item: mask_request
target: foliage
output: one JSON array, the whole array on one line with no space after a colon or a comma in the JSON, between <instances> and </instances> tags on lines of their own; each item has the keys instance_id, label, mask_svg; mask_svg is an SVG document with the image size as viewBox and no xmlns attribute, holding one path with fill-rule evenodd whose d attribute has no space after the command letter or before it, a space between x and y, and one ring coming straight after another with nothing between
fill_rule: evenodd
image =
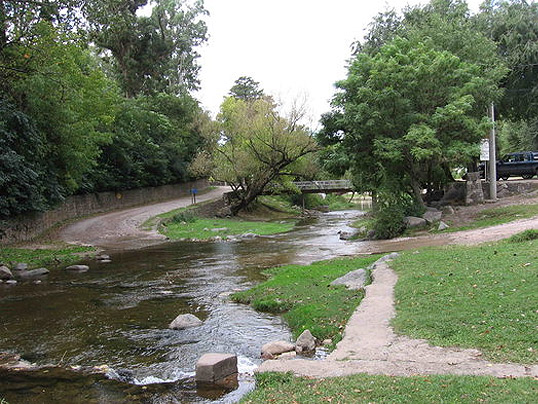
<instances>
[{"instance_id":1,"label":"foliage","mask_svg":"<svg viewBox=\"0 0 538 404\"><path fill-rule=\"evenodd\" d=\"M195 49L206 40L207 27L200 17L207 14L202 1L196 1L191 4L184 0L155 0L150 17L137 16L137 10L149 2L145 0L94 0L87 3L85 10L91 29L91 37L101 49L109 51L114 58L108 60L121 83L126 96L131 97L141 94L151 95L160 92L175 94L199 88L197 76L199 68L196 60L199 56Z\"/></svg>"},{"instance_id":2,"label":"foliage","mask_svg":"<svg viewBox=\"0 0 538 404\"><path fill-rule=\"evenodd\" d=\"M329 402L365 404L370 403L389 404L422 403L455 403L468 404L480 402L503 404L508 402L520 404L534 402L537 394L536 381L531 378L505 379L490 377L442 375L415 376L411 377L377 376L362 374L344 377L317 379L295 377L290 373L256 373L256 389L241 400L241 404L261 404L270 402L281 403L305 403L320 404Z\"/></svg>"},{"instance_id":3,"label":"foliage","mask_svg":"<svg viewBox=\"0 0 538 404\"><path fill-rule=\"evenodd\" d=\"M255 81L251 77L245 76L240 76L234 83L232 87L229 92L229 96L246 101L251 101L262 98L264 94L263 90L258 87L260 83Z\"/></svg>"},{"instance_id":4,"label":"foliage","mask_svg":"<svg viewBox=\"0 0 538 404\"><path fill-rule=\"evenodd\" d=\"M246 291L240 292L232 295L232 299L239 302L251 304L255 309L273 312L285 312L284 316L295 337L301 334L304 330L309 329L316 338L323 339L332 338L334 343L338 342L341 338L341 334L348 319L365 294L361 291L353 291L341 286L335 287L329 286L333 280L353 270L367 266L379 257L373 256L350 259L341 259L317 262L306 266L292 265L275 268L266 271L271 279Z\"/></svg>"},{"instance_id":5,"label":"foliage","mask_svg":"<svg viewBox=\"0 0 538 404\"><path fill-rule=\"evenodd\" d=\"M503 362L536 363L537 359L535 326L538 320L538 314L535 309L535 280L538 273L537 240L517 243L500 242L496 244L465 248L460 246L447 248L423 249L418 253L407 253L390 265L398 272L399 280L395 289L396 308L397 314L393 322L396 331L414 338L425 338L434 346L455 346L480 349L489 360Z\"/></svg>"},{"instance_id":6,"label":"foliage","mask_svg":"<svg viewBox=\"0 0 538 404\"><path fill-rule=\"evenodd\" d=\"M538 150L538 118L534 118L529 120L509 121L505 121L500 125L500 129L498 132L498 140L501 145L501 155L509 152L531 150Z\"/></svg>"},{"instance_id":7,"label":"foliage","mask_svg":"<svg viewBox=\"0 0 538 404\"><path fill-rule=\"evenodd\" d=\"M299 124L300 116L292 114L290 120L277 115L276 106L266 97L250 101L229 97L221 104L221 111L218 117L219 127L212 130L213 147L210 166L212 168L211 175L215 180L224 181L232 187L233 197L230 206L230 213L235 216L240 210L244 209L260 195L272 181L293 177L295 173L290 170L299 159L316 150L316 146L307 129Z\"/></svg>"},{"instance_id":8,"label":"foliage","mask_svg":"<svg viewBox=\"0 0 538 404\"><path fill-rule=\"evenodd\" d=\"M0 262L5 263L15 262L20 263L27 263L31 269L44 266L51 266L68 265L80 261L82 256L96 251L93 247L71 246L59 246L55 248L34 249L5 247L0 248Z\"/></svg>"},{"instance_id":9,"label":"foliage","mask_svg":"<svg viewBox=\"0 0 538 404\"><path fill-rule=\"evenodd\" d=\"M519 243L527 241L536 240L538 239L538 230L531 229L512 236L507 240L514 243Z\"/></svg>"}]
</instances>

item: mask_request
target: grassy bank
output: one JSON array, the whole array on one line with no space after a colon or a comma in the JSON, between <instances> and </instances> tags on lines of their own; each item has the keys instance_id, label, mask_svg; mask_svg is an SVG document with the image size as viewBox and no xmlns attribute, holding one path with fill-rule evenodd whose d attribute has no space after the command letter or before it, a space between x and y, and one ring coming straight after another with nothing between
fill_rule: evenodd
<instances>
[{"instance_id":1,"label":"grassy bank","mask_svg":"<svg viewBox=\"0 0 538 404\"><path fill-rule=\"evenodd\" d=\"M256 310L275 313L282 313L296 338L304 329L309 329L316 338L323 339L332 338L334 344L341 339L341 333L350 316L364 296L363 291L351 291L342 286L333 287L329 284L335 279L353 270L366 267L380 257L369 256L360 258L335 260L318 262L307 266L292 265L275 268L265 271L271 278L265 282L245 291L232 295L233 301L251 304Z\"/></svg>"},{"instance_id":2,"label":"grassy bank","mask_svg":"<svg viewBox=\"0 0 538 404\"><path fill-rule=\"evenodd\" d=\"M460 246L441 248L423 249L416 253L406 252L391 265L400 276L395 291L397 306L397 315L393 323L397 332L416 338L424 338L434 345L479 348L489 360L500 362L538 363L538 311L536 296L536 289L538 273L538 240L529 240L536 236L536 232L530 231L525 238L520 236L496 244L465 248Z\"/></svg>"},{"instance_id":3,"label":"grassy bank","mask_svg":"<svg viewBox=\"0 0 538 404\"><path fill-rule=\"evenodd\" d=\"M337 403L341 404L360 403L392 404L399 403L477 403L520 404L536 402L538 397L538 383L532 379L499 379L488 377L455 376L401 377L358 375L318 380L294 377L290 374L265 373L256 376L257 389L242 399L241 404L274 403L307 403L311 404L322 403Z\"/></svg>"},{"instance_id":4,"label":"grassy bank","mask_svg":"<svg viewBox=\"0 0 538 404\"><path fill-rule=\"evenodd\" d=\"M56 248L37 249L23 248L0 248L0 263L8 264L11 262L23 262L28 264L30 268L34 268L47 266L68 265L80 261L82 256L96 251L93 247L71 246L62 245Z\"/></svg>"},{"instance_id":5,"label":"grassy bank","mask_svg":"<svg viewBox=\"0 0 538 404\"><path fill-rule=\"evenodd\" d=\"M532 204L528 205L515 205L486 209L481 211L471 223L461 226L451 227L443 232L451 232L474 229L502 224L521 219L530 218L538 215L538 204ZM450 220L445 220L447 224L451 225Z\"/></svg>"}]
</instances>

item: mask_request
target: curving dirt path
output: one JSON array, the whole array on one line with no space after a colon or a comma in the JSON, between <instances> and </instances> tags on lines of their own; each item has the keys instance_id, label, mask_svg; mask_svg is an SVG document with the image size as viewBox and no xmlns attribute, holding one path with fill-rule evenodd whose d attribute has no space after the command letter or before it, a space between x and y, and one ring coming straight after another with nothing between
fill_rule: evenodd
<instances>
[{"instance_id":1,"label":"curving dirt path","mask_svg":"<svg viewBox=\"0 0 538 404\"><path fill-rule=\"evenodd\" d=\"M472 375L485 375L499 377L538 377L538 365L526 366L527 365L491 363L482 359L480 351L472 349L444 348L430 346L425 340L413 339L395 334L389 323L395 314L393 289L397 281L397 275L386 262L378 263L372 274L373 278L372 284L366 287L366 296L350 319L345 329L343 338L326 360L320 361L302 360L270 360L265 362L258 368L257 372L275 371L280 372L292 371L295 375L319 378L343 376L360 373L400 376L439 374Z\"/></svg>"},{"instance_id":2,"label":"curving dirt path","mask_svg":"<svg viewBox=\"0 0 538 404\"><path fill-rule=\"evenodd\" d=\"M94 246L109 249L126 249L139 248L164 242L167 238L155 230L143 230L139 227L147 220L152 217L179 208L189 206L191 202L191 196L181 198L160 203L117 211L81 220L63 227L59 232L58 238L68 243ZM197 203L220 198L224 193L229 191L229 187L217 187L217 188L197 196Z\"/></svg>"}]
</instances>

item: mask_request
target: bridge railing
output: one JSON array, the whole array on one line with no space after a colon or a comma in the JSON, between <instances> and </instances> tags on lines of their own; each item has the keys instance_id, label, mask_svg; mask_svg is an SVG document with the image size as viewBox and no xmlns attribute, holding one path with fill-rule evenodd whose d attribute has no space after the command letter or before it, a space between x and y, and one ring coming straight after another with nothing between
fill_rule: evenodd
<instances>
[{"instance_id":1,"label":"bridge railing","mask_svg":"<svg viewBox=\"0 0 538 404\"><path fill-rule=\"evenodd\" d=\"M326 181L306 181L292 182L296 187L303 191L308 190L332 190L351 189L353 188L351 180L328 180Z\"/></svg>"}]
</instances>

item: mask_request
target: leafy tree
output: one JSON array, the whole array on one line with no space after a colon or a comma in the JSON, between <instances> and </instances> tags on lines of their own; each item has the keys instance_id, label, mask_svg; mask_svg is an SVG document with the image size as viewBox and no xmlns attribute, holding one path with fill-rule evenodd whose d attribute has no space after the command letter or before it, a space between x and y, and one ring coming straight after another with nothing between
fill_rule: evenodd
<instances>
[{"instance_id":1,"label":"leafy tree","mask_svg":"<svg viewBox=\"0 0 538 404\"><path fill-rule=\"evenodd\" d=\"M199 69L197 62L199 55L195 48L206 40L207 29L204 21L199 18L207 13L203 6L203 1L199 0L189 6L186 0L156 0L150 17L137 16L137 10L149 2L145 0L91 0L85 9L91 28L91 36L98 46L112 54L110 63L117 72L126 96L133 97L139 94L151 95L161 91L173 94L198 88L199 83L197 76ZM102 55L106 58L106 52Z\"/></svg>"},{"instance_id":2,"label":"leafy tree","mask_svg":"<svg viewBox=\"0 0 538 404\"><path fill-rule=\"evenodd\" d=\"M228 212L233 215L244 209L274 181L293 174L292 168L303 157L316 150L317 146L305 127L298 124L299 117L295 115L295 119L286 119L278 115L270 98L265 97L249 101L232 97L228 97L223 103L218 118L218 128L212 132L214 140L217 133L222 137L214 144L214 149L211 155L211 174L214 179L227 182L233 188L233 195ZM198 158L207 159L207 155L202 155Z\"/></svg>"},{"instance_id":3,"label":"leafy tree","mask_svg":"<svg viewBox=\"0 0 538 404\"><path fill-rule=\"evenodd\" d=\"M251 77L245 76L240 76L234 83L232 87L229 92L229 96L246 101L252 101L260 98L264 95L263 90L259 88L259 82L254 81Z\"/></svg>"},{"instance_id":4,"label":"leafy tree","mask_svg":"<svg viewBox=\"0 0 538 404\"><path fill-rule=\"evenodd\" d=\"M398 38L383 46L375 56L360 54L352 61L347 78L336 84L341 91L333 100L334 112L329 118L330 126L333 130L333 138L342 138L342 143L350 158L355 184L359 191L378 191L386 188L396 193L409 193L413 195L417 204L421 204L422 189L436 187L450 177L450 168L470 161L477 153L477 144L487 129L483 116L484 105L476 100L491 100L499 96L496 82L483 74L479 66L465 62L450 52L435 50L430 41L424 43Z\"/></svg>"}]
</instances>

